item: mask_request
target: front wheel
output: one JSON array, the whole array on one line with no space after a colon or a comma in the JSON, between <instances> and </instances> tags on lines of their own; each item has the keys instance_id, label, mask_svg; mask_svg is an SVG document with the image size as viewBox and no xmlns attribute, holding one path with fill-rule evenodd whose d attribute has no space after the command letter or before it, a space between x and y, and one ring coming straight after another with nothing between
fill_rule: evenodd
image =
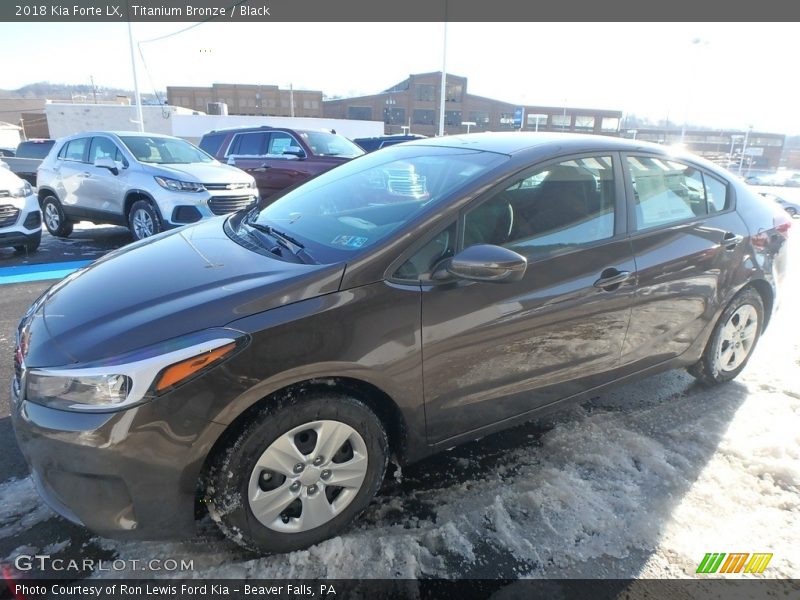
<instances>
[{"instance_id":1,"label":"front wheel","mask_svg":"<svg viewBox=\"0 0 800 600\"><path fill-rule=\"evenodd\" d=\"M764 320L764 306L760 295L754 288L746 288L735 297L721 315L708 342L701 359L688 369L689 373L707 385L713 385L734 379L745 367L760 337Z\"/></svg>"},{"instance_id":2,"label":"front wheel","mask_svg":"<svg viewBox=\"0 0 800 600\"><path fill-rule=\"evenodd\" d=\"M39 248L41 241L41 231L36 235L32 236L26 241L24 245L19 245L13 247L17 252L30 254L34 252Z\"/></svg>"},{"instance_id":3,"label":"front wheel","mask_svg":"<svg viewBox=\"0 0 800 600\"><path fill-rule=\"evenodd\" d=\"M386 433L379 419L359 400L343 395L326 393L312 395L296 403L278 408L265 408L234 435L227 446L212 458L206 483L206 491L209 513L228 537L247 548L266 553L295 551L315 544L339 533L368 505L381 484L388 459L388 445Z\"/></svg>"},{"instance_id":4,"label":"front wheel","mask_svg":"<svg viewBox=\"0 0 800 600\"><path fill-rule=\"evenodd\" d=\"M42 202L41 207L43 216L43 220L48 231L51 235L64 238L69 236L73 230L73 225L67 218L59 201L53 196L46 196Z\"/></svg>"},{"instance_id":5,"label":"front wheel","mask_svg":"<svg viewBox=\"0 0 800 600\"><path fill-rule=\"evenodd\" d=\"M128 217L129 228L134 240L141 240L159 233L163 230L162 222L159 213L152 203L146 200L138 200L131 207Z\"/></svg>"}]
</instances>

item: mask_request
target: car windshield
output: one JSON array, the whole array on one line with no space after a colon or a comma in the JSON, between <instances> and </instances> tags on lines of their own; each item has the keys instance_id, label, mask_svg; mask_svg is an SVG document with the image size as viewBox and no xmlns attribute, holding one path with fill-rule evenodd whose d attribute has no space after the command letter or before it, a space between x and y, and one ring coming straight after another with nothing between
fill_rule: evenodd
<instances>
[{"instance_id":1,"label":"car windshield","mask_svg":"<svg viewBox=\"0 0 800 600\"><path fill-rule=\"evenodd\" d=\"M276 201L244 221L244 228L249 221L257 227L269 227L290 236L304 245L308 253L317 261L326 263L349 259L355 253L376 244L432 206L461 189L487 171L508 159L506 155L480 151L441 147L398 146L378 153L370 154L340 166L288 192Z\"/></svg>"},{"instance_id":2,"label":"car windshield","mask_svg":"<svg viewBox=\"0 0 800 600\"><path fill-rule=\"evenodd\" d=\"M300 136L316 155L325 156L336 156L348 158L353 158L365 154L364 150L357 145L346 138L340 135L324 132L302 131L304 132L298 132Z\"/></svg>"},{"instance_id":3,"label":"car windshield","mask_svg":"<svg viewBox=\"0 0 800 600\"><path fill-rule=\"evenodd\" d=\"M165 164L178 164L205 163L214 162L213 158L195 146L183 140L172 138L145 136L121 136L121 140L138 161L146 163Z\"/></svg>"}]
</instances>

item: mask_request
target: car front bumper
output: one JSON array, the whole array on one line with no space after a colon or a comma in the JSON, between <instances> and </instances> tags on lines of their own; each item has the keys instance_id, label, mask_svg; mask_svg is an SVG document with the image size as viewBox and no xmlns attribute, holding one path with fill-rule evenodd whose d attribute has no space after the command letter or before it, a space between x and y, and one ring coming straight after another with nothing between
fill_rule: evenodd
<instances>
[{"instance_id":1,"label":"car front bumper","mask_svg":"<svg viewBox=\"0 0 800 600\"><path fill-rule=\"evenodd\" d=\"M24 245L41 236L42 225L40 208L35 194L22 198L0 197L0 214L6 214L16 210L16 216L4 220L0 217L0 246L11 246Z\"/></svg>"},{"instance_id":2,"label":"car front bumper","mask_svg":"<svg viewBox=\"0 0 800 600\"><path fill-rule=\"evenodd\" d=\"M217 190L192 193L161 190L154 196L166 228L181 226L199 221L203 219L223 215L254 206L258 201L257 190L249 189L239 190Z\"/></svg>"},{"instance_id":3,"label":"car front bumper","mask_svg":"<svg viewBox=\"0 0 800 600\"><path fill-rule=\"evenodd\" d=\"M127 410L109 413L84 413L52 409L20 399L12 388L12 419L18 443L30 467L33 480L42 499L58 514L103 536L115 538L160 539L192 536L195 530L195 501L200 474L205 458L224 427L215 423L199 421L190 403L192 394L203 391L190 383L183 390Z\"/></svg>"}]
</instances>

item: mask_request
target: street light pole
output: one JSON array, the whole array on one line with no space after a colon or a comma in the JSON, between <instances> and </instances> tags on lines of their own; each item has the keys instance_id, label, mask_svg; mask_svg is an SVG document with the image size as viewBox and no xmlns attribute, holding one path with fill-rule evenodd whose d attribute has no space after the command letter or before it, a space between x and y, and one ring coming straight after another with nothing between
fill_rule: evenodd
<instances>
[{"instance_id":1,"label":"street light pole","mask_svg":"<svg viewBox=\"0 0 800 600\"><path fill-rule=\"evenodd\" d=\"M738 174L740 177L742 173L742 169L745 153L747 148L747 144L749 139L749 134L752 129L750 125L745 133L740 159L738 170Z\"/></svg>"},{"instance_id":2,"label":"street light pole","mask_svg":"<svg viewBox=\"0 0 800 600\"><path fill-rule=\"evenodd\" d=\"M446 69L447 47L447 25L446 16L445 14L443 41L443 61L441 82L440 95L440 104L439 127L438 136L444 136L445 106L446 82Z\"/></svg>"},{"instance_id":3,"label":"street light pole","mask_svg":"<svg viewBox=\"0 0 800 600\"><path fill-rule=\"evenodd\" d=\"M138 132L144 132L143 115L140 95L137 76L136 66L133 42L132 30L130 20L127 24L128 29L129 41L133 76L135 100L136 104Z\"/></svg>"},{"instance_id":4,"label":"street light pole","mask_svg":"<svg viewBox=\"0 0 800 600\"><path fill-rule=\"evenodd\" d=\"M683 122L680 139L680 144L683 145L685 140L686 131L691 99L691 93L696 81L698 66L700 44L707 45L708 41L704 41L699 38L695 38L691 41L695 48L695 54L692 69L692 74L689 83Z\"/></svg>"}]
</instances>

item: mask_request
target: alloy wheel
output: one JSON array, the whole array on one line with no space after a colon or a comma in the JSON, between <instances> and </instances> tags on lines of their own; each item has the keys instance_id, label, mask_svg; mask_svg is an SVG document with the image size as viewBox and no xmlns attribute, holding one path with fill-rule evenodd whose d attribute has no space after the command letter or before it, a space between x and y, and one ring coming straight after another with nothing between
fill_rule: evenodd
<instances>
[{"instance_id":1,"label":"alloy wheel","mask_svg":"<svg viewBox=\"0 0 800 600\"><path fill-rule=\"evenodd\" d=\"M57 207L51 203L47 203L45 207L44 214L47 227L51 231L55 231L59 229L60 223L60 216Z\"/></svg>"},{"instance_id":2,"label":"alloy wheel","mask_svg":"<svg viewBox=\"0 0 800 600\"><path fill-rule=\"evenodd\" d=\"M133 216L133 227L137 239L141 239L152 236L154 232L154 226L153 219L147 211L143 209L138 209Z\"/></svg>"},{"instance_id":3,"label":"alloy wheel","mask_svg":"<svg viewBox=\"0 0 800 600\"><path fill-rule=\"evenodd\" d=\"M758 333L758 314L756 308L749 304L742 304L730 317L723 327L720 333L720 340L716 355L716 360L720 370L724 372L736 370L748 357L752 349Z\"/></svg>"}]
</instances>

